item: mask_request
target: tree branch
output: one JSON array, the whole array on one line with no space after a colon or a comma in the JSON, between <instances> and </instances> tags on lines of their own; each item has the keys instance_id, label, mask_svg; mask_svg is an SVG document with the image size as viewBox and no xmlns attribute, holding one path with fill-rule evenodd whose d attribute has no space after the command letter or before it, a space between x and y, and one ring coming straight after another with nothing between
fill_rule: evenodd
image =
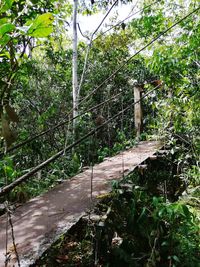
<instances>
[{"instance_id":1,"label":"tree branch","mask_svg":"<svg viewBox=\"0 0 200 267\"><path fill-rule=\"evenodd\" d=\"M83 70L80 81L78 91L78 95L80 95L80 92L83 82L87 67L88 60L89 54L91 47L94 35L95 35L107 17L115 5L117 4L118 0L116 0L110 8L98 26L92 34L89 40L90 40L88 45L87 48L84 64Z\"/></svg>"},{"instance_id":2,"label":"tree branch","mask_svg":"<svg viewBox=\"0 0 200 267\"><path fill-rule=\"evenodd\" d=\"M165 30L161 32L154 38L130 57L123 63L108 77L98 86L90 93L81 100L79 104L83 103L87 99L103 86L105 84L110 80L115 77L117 73L121 70L135 57L143 51L148 47L151 45L161 37L171 30L173 28L182 22L193 14L200 10L200 7L199 7L195 9L181 19L176 22Z\"/></svg>"}]
</instances>

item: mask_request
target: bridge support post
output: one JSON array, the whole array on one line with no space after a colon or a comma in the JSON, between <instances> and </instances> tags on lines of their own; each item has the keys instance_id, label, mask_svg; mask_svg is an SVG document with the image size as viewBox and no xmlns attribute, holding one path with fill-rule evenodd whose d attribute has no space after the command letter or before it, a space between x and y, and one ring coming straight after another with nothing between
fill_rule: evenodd
<instances>
[{"instance_id":1,"label":"bridge support post","mask_svg":"<svg viewBox=\"0 0 200 267\"><path fill-rule=\"evenodd\" d=\"M135 85L134 88L134 104L135 102L134 109L134 118L136 134L137 139L139 139L142 132L142 119L143 121L142 114L142 105L141 100L143 89L141 85Z\"/></svg>"}]
</instances>

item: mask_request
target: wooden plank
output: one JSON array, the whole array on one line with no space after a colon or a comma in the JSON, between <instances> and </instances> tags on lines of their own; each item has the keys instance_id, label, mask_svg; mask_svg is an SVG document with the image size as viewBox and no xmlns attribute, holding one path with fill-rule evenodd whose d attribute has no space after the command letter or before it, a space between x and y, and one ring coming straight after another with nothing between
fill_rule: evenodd
<instances>
[{"instance_id":1,"label":"wooden plank","mask_svg":"<svg viewBox=\"0 0 200 267\"><path fill-rule=\"evenodd\" d=\"M87 211L93 205L98 201L97 196L110 192L111 188L111 182L113 179L118 180L132 172L137 166L150 157L162 146L159 142L142 142L136 147L132 148L104 161L104 162L94 166L93 173L93 200L91 204L90 197L91 168L77 175L70 180L64 182L43 195L35 198L15 210L12 217L14 227L15 239L17 245L17 249L20 259L21 267L29 266L34 263L50 245L59 238L61 234L66 233ZM0 266L4 267L6 244L6 215L2 215L0 219ZM13 249L10 228L8 234L8 248L11 258L11 262L6 266L17 266L16 259ZM124 167L122 167L124 161Z\"/></svg>"}]
</instances>

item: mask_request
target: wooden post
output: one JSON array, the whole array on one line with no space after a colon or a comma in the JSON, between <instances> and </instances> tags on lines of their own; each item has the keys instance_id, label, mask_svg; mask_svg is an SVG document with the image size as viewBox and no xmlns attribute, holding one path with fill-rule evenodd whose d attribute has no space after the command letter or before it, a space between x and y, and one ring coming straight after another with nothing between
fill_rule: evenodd
<instances>
[{"instance_id":1,"label":"wooden post","mask_svg":"<svg viewBox=\"0 0 200 267\"><path fill-rule=\"evenodd\" d=\"M134 103L136 103L134 106L134 117L136 133L136 136L139 140L140 135L142 131L142 106L141 101L137 103L136 102L140 100L141 98L143 89L142 86L138 85L135 85L134 88Z\"/></svg>"}]
</instances>

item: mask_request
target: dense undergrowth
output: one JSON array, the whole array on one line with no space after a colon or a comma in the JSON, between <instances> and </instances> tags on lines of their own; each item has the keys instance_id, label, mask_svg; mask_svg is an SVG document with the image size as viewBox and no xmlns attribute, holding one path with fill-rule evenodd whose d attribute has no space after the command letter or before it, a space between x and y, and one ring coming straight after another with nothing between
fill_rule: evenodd
<instances>
[{"instance_id":1,"label":"dense undergrowth","mask_svg":"<svg viewBox=\"0 0 200 267\"><path fill-rule=\"evenodd\" d=\"M154 162L145 173L140 171L134 173L120 182L113 183L113 191L100 202L90 214L83 218L70 230L68 234L62 236L41 258L34 266L117 266L121 267L130 266L152 266L195 267L199 266L200 258L200 209L198 199L200 195L200 190L198 186L189 196L186 192L180 197L183 193L178 192L180 186L173 182L174 176L174 172L170 173L169 166L166 162L166 157L164 161Z\"/></svg>"}]
</instances>

